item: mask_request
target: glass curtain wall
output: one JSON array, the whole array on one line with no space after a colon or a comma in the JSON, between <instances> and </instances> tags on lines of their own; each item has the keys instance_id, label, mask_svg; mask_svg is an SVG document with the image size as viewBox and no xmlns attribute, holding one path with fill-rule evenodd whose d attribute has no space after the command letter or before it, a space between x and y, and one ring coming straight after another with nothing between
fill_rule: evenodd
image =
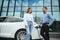
<instances>
[{"instance_id":1,"label":"glass curtain wall","mask_svg":"<svg viewBox=\"0 0 60 40\"><path fill-rule=\"evenodd\" d=\"M46 6L48 9L48 13L52 13L52 14L54 17L56 21L55 24L57 24L53 27L57 30L56 31L60 28L58 25L60 22L60 17L59 4L59 0L0 0L0 16L12 16L23 17L24 15L24 13L26 13L27 8L30 7L32 8L32 14L34 18L35 22L39 23L40 20L43 14L42 10L43 6ZM59 22L59 23L58 24L58 22Z\"/></svg>"}]
</instances>

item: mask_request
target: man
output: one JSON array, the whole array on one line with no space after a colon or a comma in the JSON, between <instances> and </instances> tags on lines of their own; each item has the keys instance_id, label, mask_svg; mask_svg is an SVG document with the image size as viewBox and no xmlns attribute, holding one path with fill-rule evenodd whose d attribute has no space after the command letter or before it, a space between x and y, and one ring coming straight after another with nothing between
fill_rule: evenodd
<instances>
[{"instance_id":1,"label":"man","mask_svg":"<svg viewBox=\"0 0 60 40\"><path fill-rule=\"evenodd\" d=\"M51 24L52 24L54 20L52 14L48 13L47 12L48 8L47 10L47 7L44 7L42 8L43 12L43 17L41 19L40 24L42 24L41 32L40 32L44 39L45 40L49 40L49 28Z\"/></svg>"}]
</instances>

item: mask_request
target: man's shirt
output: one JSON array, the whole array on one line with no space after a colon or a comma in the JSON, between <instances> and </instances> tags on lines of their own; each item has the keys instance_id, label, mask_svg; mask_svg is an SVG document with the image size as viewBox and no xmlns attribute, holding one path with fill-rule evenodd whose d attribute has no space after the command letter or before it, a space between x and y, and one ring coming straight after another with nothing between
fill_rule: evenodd
<instances>
[{"instance_id":1,"label":"man's shirt","mask_svg":"<svg viewBox=\"0 0 60 40\"><path fill-rule=\"evenodd\" d=\"M51 25L53 23L54 19L52 15L53 14L48 13L43 14L43 17L41 19L40 24L47 23L49 23Z\"/></svg>"}]
</instances>

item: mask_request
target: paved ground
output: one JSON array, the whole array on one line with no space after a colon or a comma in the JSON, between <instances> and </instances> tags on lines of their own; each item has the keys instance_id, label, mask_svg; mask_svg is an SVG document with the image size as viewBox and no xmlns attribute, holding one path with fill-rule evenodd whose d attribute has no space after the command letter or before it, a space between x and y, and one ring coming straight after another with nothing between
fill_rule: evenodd
<instances>
[{"instance_id":1,"label":"paved ground","mask_svg":"<svg viewBox=\"0 0 60 40\"><path fill-rule=\"evenodd\" d=\"M50 40L60 40L60 38L50 38Z\"/></svg>"},{"instance_id":2,"label":"paved ground","mask_svg":"<svg viewBox=\"0 0 60 40\"><path fill-rule=\"evenodd\" d=\"M60 40L60 38L50 38L50 40ZM1 40L13 40L13 39L1 38L0 39Z\"/></svg>"},{"instance_id":3,"label":"paved ground","mask_svg":"<svg viewBox=\"0 0 60 40\"><path fill-rule=\"evenodd\" d=\"M9 39L5 38L0 38L0 40L14 40L9 38L7 38Z\"/></svg>"}]
</instances>

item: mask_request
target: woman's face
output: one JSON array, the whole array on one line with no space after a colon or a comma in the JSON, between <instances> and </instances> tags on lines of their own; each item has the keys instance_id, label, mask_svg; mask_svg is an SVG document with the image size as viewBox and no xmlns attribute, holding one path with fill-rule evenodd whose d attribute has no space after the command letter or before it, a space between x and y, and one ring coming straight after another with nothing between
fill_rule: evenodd
<instances>
[{"instance_id":1,"label":"woman's face","mask_svg":"<svg viewBox=\"0 0 60 40\"><path fill-rule=\"evenodd\" d=\"M31 14L32 13L32 9L29 9L29 13Z\"/></svg>"}]
</instances>

